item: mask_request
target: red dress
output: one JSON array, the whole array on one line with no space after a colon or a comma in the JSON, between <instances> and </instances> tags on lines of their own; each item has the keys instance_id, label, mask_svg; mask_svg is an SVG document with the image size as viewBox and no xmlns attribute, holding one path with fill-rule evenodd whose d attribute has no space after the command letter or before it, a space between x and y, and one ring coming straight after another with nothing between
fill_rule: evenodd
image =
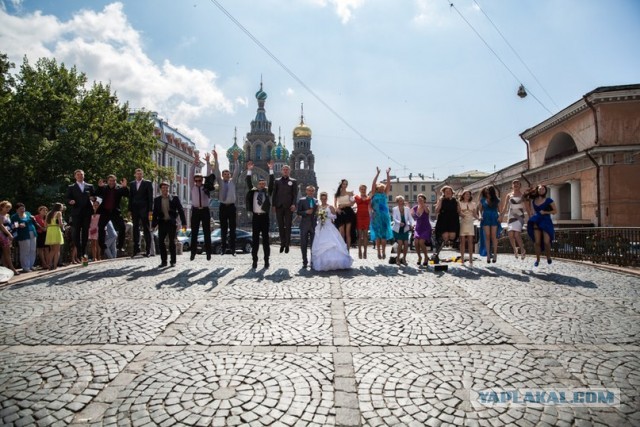
<instances>
[{"instance_id":1,"label":"red dress","mask_svg":"<svg viewBox=\"0 0 640 427\"><path fill-rule=\"evenodd\" d=\"M371 201L370 197L361 198L359 195L355 196L355 200L357 208L356 217L356 230L368 230L370 223L369 208Z\"/></svg>"}]
</instances>

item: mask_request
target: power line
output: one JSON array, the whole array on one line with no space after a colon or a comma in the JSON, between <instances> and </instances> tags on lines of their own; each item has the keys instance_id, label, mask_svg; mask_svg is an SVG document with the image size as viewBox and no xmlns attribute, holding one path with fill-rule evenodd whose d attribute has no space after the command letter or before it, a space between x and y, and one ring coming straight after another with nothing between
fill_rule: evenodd
<instances>
[{"instance_id":1,"label":"power line","mask_svg":"<svg viewBox=\"0 0 640 427\"><path fill-rule=\"evenodd\" d=\"M319 102L339 120L346 126L377 151L402 168L406 167L385 152L372 142L354 127L317 94L306 84L289 68L277 57L229 12L216 0L209 0L223 13L255 43L259 47L283 69L288 74L305 89Z\"/></svg>"},{"instance_id":2,"label":"power line","mask_svg":"<svg viewBox=\"0 0 640 427\"><path fill-rule=\"evenodd\" d=\"M550 94L549 94L533 72L518 53L491 19L480 6L476 0L473 0L478 8L491 24L511 50L516 56L527 70L542 89L555 106L555 107L559 109L559 107L555 101Z\"/></svg>"},{"instance_id":3,"label":"power line","mask_svg":"<svg viewBox=\"0 0 640 427\"><path fill-rule=\"evenodd\" d=\"M514 78L517 82L522 84L520 79L518 77L508 66L500 57L497 53L488 43L482 36L464 16L450 0L445 0L451 8L455 10L461 18L472 30L485 45L505 68ZM545 110L551 114L553 114L550 109L545 106L530 90L526 90Z\"/></svg>"}]
</instances>

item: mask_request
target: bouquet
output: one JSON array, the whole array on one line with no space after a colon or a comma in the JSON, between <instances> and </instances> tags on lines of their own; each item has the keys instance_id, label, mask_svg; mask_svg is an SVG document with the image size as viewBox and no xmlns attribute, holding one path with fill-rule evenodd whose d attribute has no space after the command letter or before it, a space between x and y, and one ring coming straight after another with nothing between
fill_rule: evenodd
<instances>
[{"instance_id":1,"label":"bouquet","mask_svg":"<svg viewBox=\"0 0 640 427\"><path fill-rule=\"evenodd\" d=\"M317 213L317 217L319 218L321 225L322 226L324 226L327 216L326 210L324 209L318 209Z\"/></svg>"}]
</instances>

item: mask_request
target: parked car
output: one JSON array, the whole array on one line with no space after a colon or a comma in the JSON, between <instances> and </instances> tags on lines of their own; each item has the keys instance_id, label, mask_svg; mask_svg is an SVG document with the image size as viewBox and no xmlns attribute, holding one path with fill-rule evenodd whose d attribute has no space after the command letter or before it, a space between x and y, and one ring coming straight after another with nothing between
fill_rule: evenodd
<instances>
[{"instance_id":1,"label":"parked car","mask_svg":"<svg viewBox=\"0 0 640 427\"><path fill-rule=\"evenodd\" d=\"M242 229L236 229L236 242L235 240L236 251L240 250L244 253L250 253L252 248L252 234ZM211 234L211 238L212 252L216 254L220 254L222 250L221 241L221 229L216 229ZM197 242L197 252L201 254L204 249L204 235L199 235Z\"/></svg>"},{"instance_id":2,"label":"parked car","mask_svg":"<svg viewBox=\"0 0 640 427\"><path fill-rule=\"evenodd\" d=\"M300 244L300 236L301 238L300 228L298 227L292 227L291 229L290 242L294 244Z\"/></svg>"},{"instance_id":3,"label":"parked car","mask_svg":"<svg viewBox=\"0 0 640 427\"><path fill-rule=\"evenodd\" d=\"M183 233L182 229L179 229L177 235L177 241L181 243L183 248L183 251L188 251L190 250L191 230L192 229L186 229Z\"/></svg>"}]
</instances>

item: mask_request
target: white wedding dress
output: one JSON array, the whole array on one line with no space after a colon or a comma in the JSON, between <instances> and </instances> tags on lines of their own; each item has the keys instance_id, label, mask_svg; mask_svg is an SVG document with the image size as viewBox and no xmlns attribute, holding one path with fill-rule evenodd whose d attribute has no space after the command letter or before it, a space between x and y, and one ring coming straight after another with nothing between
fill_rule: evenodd
<instances>
[{"instance_id":1,"label":"white wedding dress","mask_svg":"<svg viewBox=\"0 0 640 427\"><path fill-rule=\"evenodd\" d=\"M319 217L316 227L311 253L312 268L317 271L324 271L342 269L347 269L352 266L353 260L349 254L346 244L338 230L332 222L336 217L328 208L324 209L319 206L319 211L326 211L326 219L323 226Z\"/></svg>"}]
</instances>

